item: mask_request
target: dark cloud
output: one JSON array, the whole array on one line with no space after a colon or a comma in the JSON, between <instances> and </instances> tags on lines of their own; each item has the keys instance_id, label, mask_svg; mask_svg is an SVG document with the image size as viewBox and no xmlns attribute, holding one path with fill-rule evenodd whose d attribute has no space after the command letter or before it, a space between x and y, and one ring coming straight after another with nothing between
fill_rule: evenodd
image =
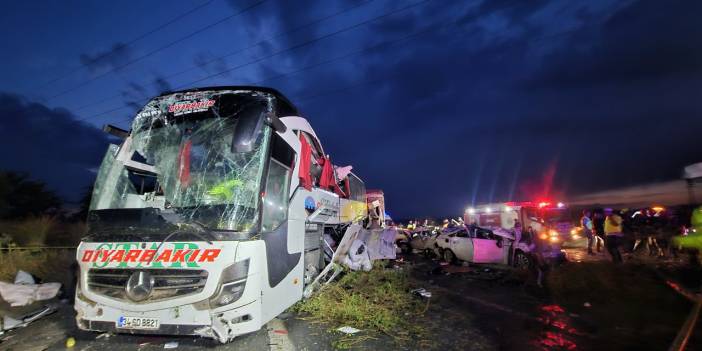
<instances>
[{"instance_id":1,"label":"dark cloud","mask_svg":"<svg viewBox=\"0 0 702 351\"><path fill-rule=\"evenodd\" d=\"M133 55L131 49L123 43L118 42L108 49L103 51L99 51L92 54L86 53L80 55L79 58L80 62L92 72L104 71L112 69L117 69L129 61Z\"/></svg>"},{"instance_id":2,"label":"dark cloud","mask_svg":"<svg viewBox=\"0 0 702 351\"><path fill-rule=\"evenodd\" d=\"M52 189L57 190L62 197L71 201L76 201L82 196L85 188L93 182L98 167L105 152L108 141L107 135L98 129L85 123L77 122L70 112L60 109L51 109L42 104L30 102L19 96L0 92L0 138L3 142L0 148L0 163L4 170L27 172L31 177L45 181Z\"/></svg>"},{"instance_id":3,"label":"dark cloud","mask_svg":"<svg viewBox=\"0 0 702 351\"><path fill-rule=\"evenodd\" d=\"M223 58L216 56L209 52L199 52L193 59L194 64L204 72L210 75L212 74L216 74L227 71L228 67L226 62ZM222 77L230 77L229 72L222 74Z\"/></svg>"},{"instance_id":4,"label":"dark cloud","mask_svg":"<svg viewBox=\"0 0 702 351\"><path fill-rule=\"evenodd\" d=\"M300 103L326 147L338 163L350 162L370 186L384 189L390 206L401 216L455 214L472 202L530 199L536 196L566 196L631 184L677 178L683 166L699 160L694 141L698 130L702 130L702 107L697 103L702 84L698 72L698 46L688 39L701 36L690 3L669 4L644 1L620 8L609 6L601 10L574 6L546 10L545 2L484 2L480 8L450 8L437 12L431 17L414 14L425 25L464 19L460 26L447 26L412 41L410 45L385 47L348 62L305 74L304 80L316 83L299 96L369 80L350 89ZM364 34L361 39L367 43L394 37L404 23L417 23L410 18L403 17L375 27L372 37ZM557 13L565 24L541 20L536 14L546 11ZM282 91L296 90L295 83L276 81ZM347 142L360 134L365 141L350 149ZM350 78L340 67L353 66Z\"/></svg>"},{"instance_id":5,"label":"dark cloud","mask_svg":"<svg viewBox=\"0 0 702 351\"><path fill-rule=\"evenodd\" d=\"M133 81L129 82L124 90L121 91L121 95L124 103L133 112L140 110L149 99L160 94L173 90L171 85L166 78L158 73L152 73L151 89Z\"/></svg>"},{"instance_id":6,"label":"dark cloud","mask_svg":"<svg viewBox=\"0 0 702 351\"><path fill-rule=\"evenodd\" d=\"M699 18L698 14L702 12L702 1L675 1L665 2L645 0L634 2L612 15L596 31L591 27L583 28L574 39L548 56L544 61L543 67L537 72L530 82L533 87L555 87L606 84L615 84L648 79L655 79L675 74L690 75L699 78L702 73L702 44L697 38L702 38L702 27L698 22ZM597 18L589 18L591 22L598 22Z\"/></svg>"}]
</instances>

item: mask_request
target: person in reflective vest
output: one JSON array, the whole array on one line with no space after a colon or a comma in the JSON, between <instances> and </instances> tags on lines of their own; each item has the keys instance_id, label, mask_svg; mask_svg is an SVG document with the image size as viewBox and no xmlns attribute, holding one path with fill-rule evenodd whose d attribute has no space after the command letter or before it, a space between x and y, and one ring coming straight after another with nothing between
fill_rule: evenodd
<instances>
[{"instance_id":1,"label":"person in reflective vest","mask_svg":"<svg viewBox=\"0 0 702 351\"><path fill-rule=\"evenodd\" d=\"M606 239L605 243L608 251L612 257L613 262L618 263L622 263L622 257L619 248L623 236L622 219L618 214L614 213L611 208L607 208L605 211L606 218L605 219L604 228Z\"/></svg>"}]
</instances>

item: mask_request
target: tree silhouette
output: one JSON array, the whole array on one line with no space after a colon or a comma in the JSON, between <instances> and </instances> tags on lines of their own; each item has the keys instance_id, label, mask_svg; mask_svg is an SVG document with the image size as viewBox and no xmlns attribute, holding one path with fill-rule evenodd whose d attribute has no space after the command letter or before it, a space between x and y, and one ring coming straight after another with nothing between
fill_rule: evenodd
<instances>
[{"instance_id":1,"label":"tree silhouette","mask_svg":"<svg viewBox=\"0 0 702 351\"><path fill-rule=\"evenodd\" d=\"M52 212L57 213L61 207L61 200L55 193L47 188L44 182L29 179L27 174L8 171L0 171L0 219L12 219L23 218L32 215L39 215Z\"/></svg>"}]
</instances>

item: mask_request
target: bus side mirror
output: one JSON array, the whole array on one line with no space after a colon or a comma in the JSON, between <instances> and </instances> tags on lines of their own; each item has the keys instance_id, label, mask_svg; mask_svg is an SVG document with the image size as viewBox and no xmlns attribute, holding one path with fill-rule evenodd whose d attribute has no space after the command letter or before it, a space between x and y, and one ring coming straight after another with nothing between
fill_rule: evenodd
<instances>
[{"instance_id":1,"label":"bus side mirror","mask_svg":"<svg viewBox=\"0 0 702 351\"><path fill-rule=\"evenodd\" d=\"M241 112L241 113L234 129L231 148L232 153L241 153L253 151L254 144L263 126L263 118L262 114L265 113L262 109L256 108L250 108Z\"/></svg>"}]
</instances>

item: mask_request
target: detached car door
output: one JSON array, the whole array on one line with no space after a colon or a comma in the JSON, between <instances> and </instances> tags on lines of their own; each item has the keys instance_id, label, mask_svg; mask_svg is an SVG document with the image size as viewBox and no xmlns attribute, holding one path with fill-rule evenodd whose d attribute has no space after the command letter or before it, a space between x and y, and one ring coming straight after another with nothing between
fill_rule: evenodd
<instances>
[{"instance_id":1,"label":"detached car door","mask_svg":"<svg viewBox=\"0 0 702 351\"><path fill-rule=\"evenodd\" d=\"M471 232L473 247L473 258L472 262L479 263L503 263L504 255L504 250L498 242L497 236L487 229L477 227L479 228L474 228Z\"/></svg>"}]
</instances>

